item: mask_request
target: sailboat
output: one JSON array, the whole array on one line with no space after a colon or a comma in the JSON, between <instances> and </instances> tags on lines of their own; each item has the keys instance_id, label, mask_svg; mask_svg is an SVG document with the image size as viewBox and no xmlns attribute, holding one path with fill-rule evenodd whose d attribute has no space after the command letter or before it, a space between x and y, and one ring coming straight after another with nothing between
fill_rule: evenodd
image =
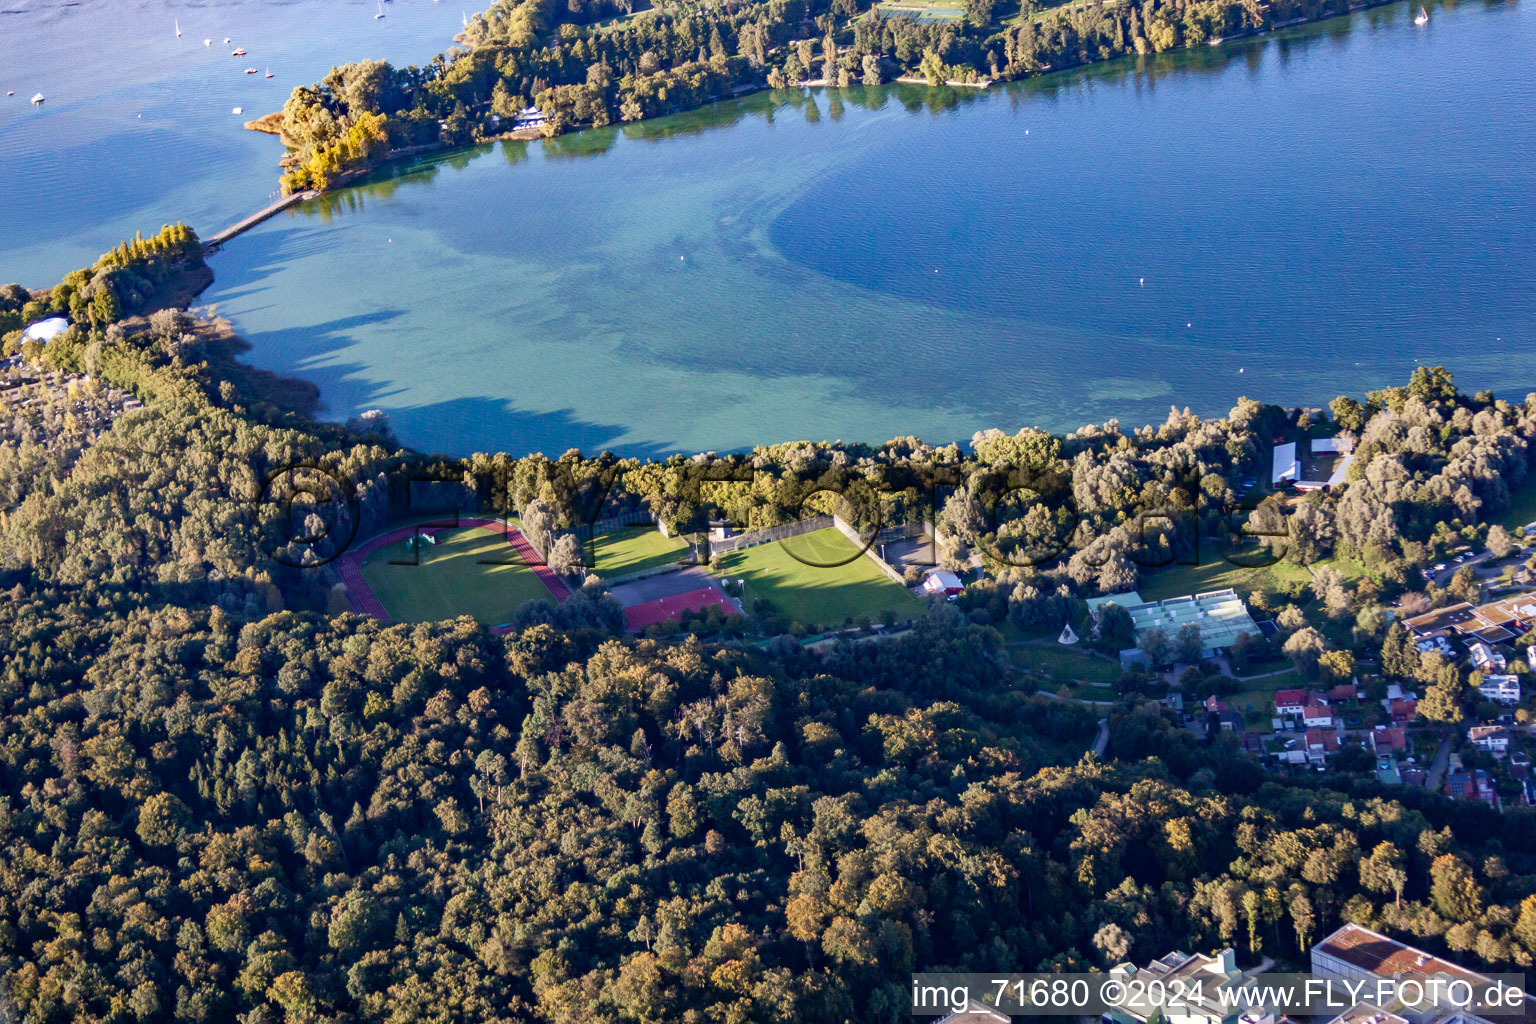
<instances>
[{"instance_id":1,"label":"sailboat","mask_svg":"<svg viewBox=\"0 0 1536 1024\"><path fill-rule=\"evenodd\" d=\"M273 73L270 71L270 67L266 68L265 79L270 79L274 77Z\"/></svg>"},{"instance_id":2,"label":"sailboat","mask_svg":"<svg viewBox=\"0 0 1536 1024\"><path fill-rule=\"evenodd\" d=\"M44 96L40 91L31 98L30 103L40 105L46 100Z\"/></svg>"},{"instance_id":3,"label":"sailboat","mask_svg":"<svg viewBox=\"0 0 1536 1024\"><path fill-rule=\"evenodd\" d=\"M378 7L378 11L375 16L375 20L382 19L385 17L385 13L382 10L382 0L379 0Z\"/></svg>"},{"instance_id":4,"label":"sailboat","mask_svg":"<svg viewBox=\"0 0 1536 1024\"><path fill-rule=\"evenodd\" d=\"M205 47L211 47L212 42L211 38L205 38L203 41Z\"/></svg>"},{"instance_id":5,"label":"sailboat","mask_svg":"<svg viewBox=\"0 0 1536 1024\"><path fill-rule=\"evenodd\" d=\"M1414 23L1419 26L1427 25L1429 17L1425 8L1421 6L1420 12L1414 17Z\"/></svg>"},{"instance_id":6,"label":"sailboat","mask_svg":"<svg viewBox=\"0 0 1536 1024\"><path fill-rule=\"evenodd\" d=\"M179 19L173 19L175 26L175 34L178 38L182 35L181 31L179 27Z\"/></svg>"},{"instance_id":7,"label":"sailboat","mask_svg":"<svg viewBox=\"0 0 1536 1024\"><path fill-rule=\"evenodd\" d=\"M461 12L461 22L463 26L467 28L468 23L467 20L467 14Z\"/></svg>"}]
</instances>

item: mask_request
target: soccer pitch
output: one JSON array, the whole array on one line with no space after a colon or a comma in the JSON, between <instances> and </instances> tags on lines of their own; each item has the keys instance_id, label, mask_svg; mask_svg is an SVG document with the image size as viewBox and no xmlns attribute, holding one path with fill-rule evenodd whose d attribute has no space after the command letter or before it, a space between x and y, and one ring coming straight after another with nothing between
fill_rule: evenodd
<instances>
[{"instance_id":1,"label":"soccer pitch","mask_svg":"<svg viewBox=\"0 0 1536 1024\"><path fill-rule=\"evenodd\" d=\"M421 543L419 565L405 540L393 541L368 554L361 564L362 576L394 621L418 622L446 619L468 614L487 626L507 623L524 603L534 600L553 601L550 592L501 534L480 527L436 530L438 544Z\"/></svg>"},{"instance_id":2,"label":"soccer pitch","mask_svg":"<svg viewBox=\"0 0 1536 1024\"><path fill-rule=\"evenodd\" d=\"M865 615L877 623L887 609L895 612L898 622L915 617L924 610L924 603L902 586L889 579L838 530L831 528L772 543L763 544L723 556L722 577L746 580L749 602L766 601L786 617L811 628L837 629ZM835 561L847 564L822 567Z\"/></svg>"}]
</instances>

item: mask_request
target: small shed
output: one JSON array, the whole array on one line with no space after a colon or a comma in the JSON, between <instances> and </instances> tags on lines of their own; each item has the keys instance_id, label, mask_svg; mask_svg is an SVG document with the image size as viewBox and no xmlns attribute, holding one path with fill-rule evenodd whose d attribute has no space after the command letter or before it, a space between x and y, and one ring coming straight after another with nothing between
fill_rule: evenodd
<instances>
[{"instance_id":1,"label":"small shed","mask_svg":"<svg viewBox=\"0 0 1536 1024\"><path fill-rule=\"evenodd\" d=\"M930 596L942 596L951 597L959 594L964 588L963 582L956 573L944 569L936 569L929 572L923 581L920 588L923 594Z\"/></svg>"}]
</instances>

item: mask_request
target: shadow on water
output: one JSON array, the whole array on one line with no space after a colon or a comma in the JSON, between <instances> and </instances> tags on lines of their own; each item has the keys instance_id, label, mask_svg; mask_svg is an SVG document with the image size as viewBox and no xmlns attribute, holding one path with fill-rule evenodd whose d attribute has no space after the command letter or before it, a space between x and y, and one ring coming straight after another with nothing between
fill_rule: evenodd
<instances>
[{"instance_id":1,"label":"shadow on water","mask_svg":"<svg viewBox=\"0 0 1536 1024\"><path fill-rule=\"evenodd\" d=\"M399 435L410 439L411 446L428 452L505 451L519 455L540 451L552 457L576 447L590 455L609 448L625 456L659 458L670 454L676 447L652 442L617 445L618 439L630 431L624 426L579 420L569 408L545 413L516 410L512 398L466 397L418 406L392 408L389 413L391 424Z\"/></svg>"}]
</instances>

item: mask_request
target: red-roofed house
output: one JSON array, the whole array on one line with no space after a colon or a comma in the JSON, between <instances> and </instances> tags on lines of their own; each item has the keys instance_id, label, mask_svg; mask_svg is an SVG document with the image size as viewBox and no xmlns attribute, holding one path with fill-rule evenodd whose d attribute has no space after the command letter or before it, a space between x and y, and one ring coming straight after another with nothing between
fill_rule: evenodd
<instances>
[{"instance_id":1,"label":"red-roofed house","mask_svg":"<svg viewBox=\"0 0 1536 1024\"><path fill-rule=\"evenodd\" d=\"M1402 752L1407 749L1406 732L1401 726L1376 726L1370 735L1373 748L1378 755L1394 752Z\"/></svg>"},{"instance_id":2,"label":"red-roofed house","mask_svg":"<svg viewBox=\"0 0 1536 1024\"><path fill-rule=\"evenodd\" d=\"M1401 724L1413 720L1416 716L1417 700L1405 699L1397 699L1390 702L1388 708L1389 716L1394 723Z\"/></svg>"},{"instance_id":3,"label":"red-roofed house","mask_svg":"<svg viewBox=\"0 0 1536 1024\"><path fill-rule=\"evenodd\" d=\"M1301 715L1307 702L1307 691L1300 689L1282 689L1275 692L1275 702L1276 712L1281 715Z\"/></svg>"},{"instance_id":4,"label":"red-roofed house","mask_svg":"<svg viewBox=\"0 0 1536 1024\"><path fill-rule=\"evenodd\" d=\"M1335 725L1333 709L1326 704L1314 702L1307 705L1303 712L1303 723L1308 728L1329 728Z\"/></svg>"},{"instance_id":5,"label":"red-roofed house","mask_svg":"<svg viewBox=\"0 0 1536 1024\"><path fill-rule=\"evenodd\" d=\"M1334 729L1308 728L1305 733L1305 740L1308 759L1315 764L1322 764L1328 755L1336 752L1339 748L1339 742L1337 733Z\"/></svg>"},{"instance_id":6,"label":"red-roofed house","mask_svg":"<svg viewBox=\"0 0 1536 1024\"><path fill-rule=\"evenodd\" d=\"M1335 685L1326 695L1327 702L1334 705L1357 700L1359 696L1359 692L1353 683Z\"/></svg>"}]
</instances>

